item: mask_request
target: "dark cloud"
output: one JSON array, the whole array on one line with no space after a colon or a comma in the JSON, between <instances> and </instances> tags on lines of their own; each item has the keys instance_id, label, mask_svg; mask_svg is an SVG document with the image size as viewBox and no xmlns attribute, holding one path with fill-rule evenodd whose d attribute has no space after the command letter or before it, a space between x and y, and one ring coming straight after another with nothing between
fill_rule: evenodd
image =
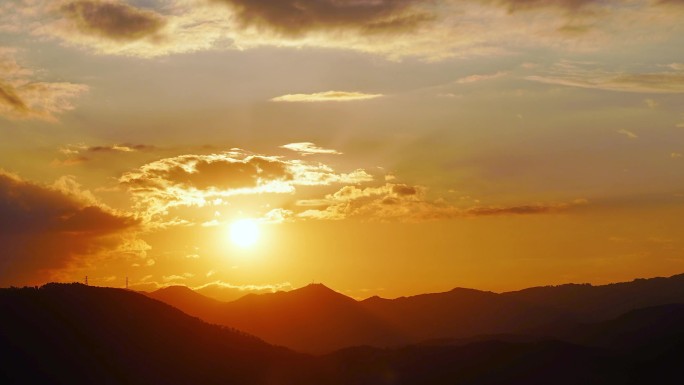
<instances>
[{"instance_id":1,"label":"dark cloud","mask_svg":"<svg viewBox=\"0 0 684 385\"><path fill-rule=\"evenodd\" d=\"M607 0L484 0L487 2L492 2L503 6L507 8L512 12L542 8L559 8L571 11L575 10L579 10L590 5L605 3Z\"/></svg>"},{"instance_id":2,"label":"dark cloud","mask_svg":"<svg viewBox=\"0 0 684 385\"><path fill-rule=\"evenodd\" d=\"M29 109L25 103L16 93L13 87L6 84L0 83L0 103L4 104L8 106L12 109L18 112L23 113L27 112Z\"/></svg>"},{"instance_id":3,"label":"dark cloud","mask_svg":"<svg viewBox=\"0 0 684 385\"><path fill-rule=\"evenodd\" d=\"M60 7L60 11L69 19L74 22L76 26L82 33L101 36L112 40L123 41L132 41L154 35L164 27L165 21L161 15L151 11L139 9L123 3L111 1L90 0L71 1Z\"/></svg>"},{"instance_id":4,"label":"dark cloud","mask_svg":"<svg viewBox=\"0 0 684 385\"><path fill-rule=\"evenodd\" d=\"M415 186L411 186L402 184L396 184L392 186L392 192L400 196L416 195L418 192L417 188Z\"/></svg>"},{"instance_id":5,"label":"dark cloud","mask_svg":"<svg viewBox=\"0 0 684 385\"><path fill-rule=\"evenodd\" d=\"M266 27L284 35L296 36L315 30L349 28L368 33L411 30L423 22L430 20L433 16L413 10L413 6L422 3L416 0L276 0L213 0L229 4L236 11L239 21L248 26Z\"/></svg>"},{"instance_id":6,"label":"dark cloud","mask_svg":"<svg viewBox=\"0 0 684 385\"><path fill-rule=\"evenodd\" d=\"M108 211L101 207L79 201L77 198L55 189L25 181L15 176L0 172L0 284L40 283L49 278L52 271L65 267L72 263L77 256L95 254L103 248L116 247L119 241L109 238L134 227L138 222L131 218Z\"/></svg>"},{"instance_id":7,"label":"dark cloud","mask_svg":"<svg viewBox=\"0 0 684 385\"><path fill-rule=\"evenodd\" d=\"M166 168L151 169L135 178L127 179L125 183L135 186L161 187L159 182L171 185L180 185L186 188L194 188L203 190L211 188L224 189L232 189L257 187L260 180L288 180L292 178L292 174L288 171L283 163L279 161L255 156L247 158L242 161L237 161L227 158L209 159L199 156L195 157L186 157L183 163L169 163Z\"/></svg>"},{"instance_id":8,"label":"dark cloud","mask_svg":"<svg viewBox=\"0 0 684 385\"><path fill-rule=\"evenodd\" d=\"M541 214L560 211L568 208L570 206L563 204L559 204L555 205L528 205L505 207L477 207L469 209L465 212L469 215L476 216L512 215Z\"/></svg>"},{"instance_id":9,"label":"dark cloud","mask_svg":"<svg viewBox=\"0 0 684 385\"><path fill-rule=\"evenodd\" d=\"M89 152L126 152L143 151L147 151L155 149L155 146L142 144L136 144L125 143L121 144L108 146L92 146L85 149Z\"/></svg>"}]
</instances>

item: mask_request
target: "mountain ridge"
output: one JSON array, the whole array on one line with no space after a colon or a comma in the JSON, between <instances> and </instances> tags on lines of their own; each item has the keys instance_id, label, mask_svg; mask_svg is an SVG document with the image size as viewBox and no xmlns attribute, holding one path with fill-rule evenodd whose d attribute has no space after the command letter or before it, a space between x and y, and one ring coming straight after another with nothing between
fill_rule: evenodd
<instances>
[{"instance_id":1,"label":"mountain ridge","mask_svg":"<svg viewBox=\"0 0 684 385\"><path fill-rule=\"evenodd\" d=\"M311 284L294 290L260 294L249 294L234 301L208 304L204 299L190 303L186 300L159 296L154 293L150 295L209 322L228 326L254 334L273 344L287 346L301 352L323 353L355 345L366 345L388 347L440 338L470 338L479 335L514 334L546 335L572 329L580 324L606 320L636 308L673 303L684 302L684 273L667 278L660 277L606 285L571 284L535 287L519 291L500 293L458 287L442 293L428 293L389 299L374 296L361 300L355 300L322 284ZM328 329L336 330L343 338L336 339L326 335ZM277 317L283 321L274 325L271 320Z\"/></svg>"},{"instance_id":2,"label":"mountain ridge","mask_svg":"<svg viewBox=\"0 0 684 385\"><path fill-rule=\"evenodd\" d=\"M191 383L214 384L232 383L250 385L345 385L350 384L371 385L522 385L554 383L558 385L593 384L676 384L684 361L684 303L663 305L633 310L609 321L584 325L580 324L564 338L505 335L454 341L436 341L391 348L356 346L319 356L304 355L270 345L257 338L238 331L206 323L159 301L130 290L94 287L77 284L49 284L40 288L0 289L0 307L5 311L0 322L0 383L17 384L49 383L54 384L145 384L154 383L174 385Z\"/></svg>"}]
</instances>

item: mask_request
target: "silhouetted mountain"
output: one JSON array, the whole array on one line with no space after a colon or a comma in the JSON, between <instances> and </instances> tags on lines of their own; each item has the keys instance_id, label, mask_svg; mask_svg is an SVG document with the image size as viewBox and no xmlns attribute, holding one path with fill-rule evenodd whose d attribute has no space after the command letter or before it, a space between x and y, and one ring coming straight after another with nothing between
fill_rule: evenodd
<instances>
[{"instance_id":1,"label":"silhouetted mountain","mask_svg":"<svg viewBox=\"0 0 684 385\"><path fill-rule=\"evenodd\" d=\"M291 291L265 294L251 294L230 303L217 303L190 291L186 288L170 290L163 295L150 295L209 322L233 327L258 336L270 343L281 345L303 352L320 353L357 345L388 347L436 339L472 339L478 336L501 335L562 336L576 329L580 323L608 320L632 309L670 303L684 303L684 274L668 278L657 278L603 286L571 285L535 288L502 294L459 288L447 292L388 299L374 297L361 301L354 300L319 284Z\"/></svg>"},{"instance_id":2,"label":"silhouetted mountain","mask_svg":"<svg viewBox=\"0 0 684 385\"><path fill-rule=\"evenodd\" d=\"M531 340L527 337L508 336L475 342L453 341L438 341L434 344L423 344L394 349L381 349L369 347L350 348L319 358L311 372L300 376L301 383L349 384L369 385L438 384L498 385L573 384L681 384L681 370L684 366L684 305L679 304L637 310L610 321L584 326L574 330L579 336L570 336L593 346L546 339Z\"/></svg>"},{"instance_id":3,"label":"silhouetted mountain","mask_svg":"<svg viewBox=\"0 0 684 385\"><path fill-rule=\"evenodd\" d=\"M671 304L633 310L614 319L598 323L578 326L559 335L557 337L580 344L613 348L623 350L631 350L637 346L643 347L654 344L660 346L684 341L684 304Z\"/></svg>"},{"instance_id":4,"label":"silhouetted mountain","mask_svg":"<svg viewBox=\"0 0 684 385\"><path fill-rule=\"evenodd\" d=\"M356 301L332 290L321 284L312 284L293 291L264 294L250 294L235 301L224 304L219 317L211 320L259 336L270 343L286 346L300 351L317 353L328 352L345 347L367 344L378 346L398 345L409 342L390 326L375 317L367 311Z\"/></svg>"},{"instance_id":5,"label":"silhouetted mountain","mask_svg":"<svg viewBox=\"0 0 684 385\"><path fill-rule=\"evenodd\" d=\"M572 314L579 319L586 321L598 321L610 319L634 309L676 303L684 303L684 273L667 278L636 279L635 281L596 286L588 284L571 284L555 286L536 287L513 292L503 293L502 296L533 304L554 308L566 313Z\"/></svg>"},{"instance_id":6,"label":"silhouetted mountain","mask_svg":"<svg viewBox=\"0 0 684 385\"><path fill-rule=\"evenodd\" d=\"M0 356L0 384L200 384L291 385L410 385L452 385L679 384L684 363L684 303L635 310L609 321L577 326L568 336L568 342L511 335L487 337L478 341L440 341L390 349L355 347L318 357L302 355L271 346L256 338L230 329L208 324L136 292L119 289L89 287L78 284L50 284L38 289L0 289ZM264 308L264 315L278 315L269 310L280 305L289 312L295 307L308 315L313 309L298 306L320 306L330 312L354 305L341 315L365 317L356 313L362 305L321 285L315 285L288 293L247 297L237 302L251 310ZM182 289L172 289L166 293L190 295ZM288 313L284 316L288 323L298 319ZM277 324L282 320L276 316L270 323ZM421 297L412 301L428 301ZM467 293L476 296L489 294Z\"/></svg>"},{"instance_id":7,"label":"silhouetted mountain","mask_svg":"<svg viewBox=\"0 0 684 385\"><path fill-rule=\"evenodd\" d=\"M233 287L215 283L213 284L209 284L197 289L193 289L198 293L210 298L212 298L224 302L228 302L236 300L250 293L259 294L265 294L274 292L272 287Z\"/></svg>"},{"instance_id":8,"label":"silhouetted mountain","mask_svg":"<svg viewBox=\"0 0 684 385\"><path fill-rule=\"evenodd\" d=\"M572 320L571 316L552 309L526 303L504 297L496 293L457 288L445 293L426 294L389 300L375 297L362 301L361 305L371 313L411 338L415 342L423 340L447 337L456 338L465 338L485 334L517 334L526 333L538 334L561 325L568 327Z\"/></svg>"},{"instance_id":9,"label":"silhouetted mountain","mask_svg":"<svg viewBox=\"0 0 684 385\"><path fill-rule=\"evenodd\" d=\"M205 320L209 320L215 318L214 314L218 312L223 302L202 295L185 286L171 286L159 289L150 293L145 293L148 297L153 298L166 303L181 310L187 314L201 318Z\"/></svg>"},{"instance_id":10,"label":"silhouetted mountain","mask_svg":"<svg viewBox=\"0 0 684 385\"><path fill-rule=\"evenodd\" d=\"M267 383L279 363L298 358L295 354L284 349L271 346L256 338L234 330L207 324L172 307L132 291L120 289L90 287L79 284L48 284L39 289L0 289L0 351L3 358L0 362L0 383L7 384L105 383L156 384Z\"/></svg>"}]
</instances>

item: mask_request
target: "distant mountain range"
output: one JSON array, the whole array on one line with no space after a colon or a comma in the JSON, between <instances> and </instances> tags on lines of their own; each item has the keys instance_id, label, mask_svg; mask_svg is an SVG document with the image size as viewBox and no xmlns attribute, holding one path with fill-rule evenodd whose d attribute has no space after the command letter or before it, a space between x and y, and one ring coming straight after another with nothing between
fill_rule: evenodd
<instances>
[{"instance_id":1,"label":"distant mountain range","mask_svg":"<svg viewBox=\"0 0 684 385\"><path fill-rule=\"evenodd\" d=\"M684 302L684 274L666 278L640 279L630 282L599 286L573 284L532 288L514 292L498 293L458 288L447 292L388 299L373 297L359 302L319 284L313 284L293 291L262 294L250 294L231 302L221 302L203 296L184 286L167 287L148 294L152 298L160 300L208 322L232 327L260 337L271 343L310 353L325 353L352 346L365 345L380 347L398 346L436 339L465 339L483 335L496 335L507 334L541 336L561 336L585 323L609 320L631 310L646 307Z\"/></svg>"},{"instance_id":2,"label":"distant mountain range","mask_svg":"<svg viewBox=\"0 0 684 385\"><path fill-rule=\"evenodd\" d=\"M575 321L568 323L555 319L559 314L533 304L513 302L505 295L458 289L450 292L392 300L373 299L355 301L320 285L309 286L293 292L246 296L231 305L231 313L244 318L249 313L262 330L270 330L264 324L285 325L299 336L323 339L327 344L340 343L343 338L324 334L350 333L354 338L400 343L406 328L416 331L422 321L425 329L440 328L451 330L439 317L456 317L457 311L437 308L442 301L478 314L460 313L471 320L461 322L469 333L498 327L506 322L493 322L486 317L498 317L524 323L523 313L527 308L537 320L518 328L543 330L536 327L542 321L562 324L549 335L513 334L434 339L391 349L359 345L316 357L269 345L258 338L233 329L209 324L139 293L121 289L91 287L78 284L49 284L40 288L0 289L0 384L164 384L327 385L420 385L649 384L680 384L684 358L684 302L631 310L610 320L585 324ZM173 288L160 292L175 298L183 297L186 304L196 300L204 306L215 306L219 315L225 318L225 303L204 299L185 289ZM396 325L397 329L381 329L387 316L391 320L406 309L434 315L417 315ZM647 294L630 292L645 301ZM665 298L651 293L652 302ZM420 336L440 334L425 330ZM312 330L295 330L296 325Z\"/></svg>"}]
</instances>

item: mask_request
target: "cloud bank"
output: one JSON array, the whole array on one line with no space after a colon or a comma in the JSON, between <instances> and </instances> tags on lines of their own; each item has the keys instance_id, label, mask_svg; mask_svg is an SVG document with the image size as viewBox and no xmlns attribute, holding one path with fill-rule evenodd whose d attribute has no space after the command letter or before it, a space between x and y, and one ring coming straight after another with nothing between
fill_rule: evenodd
<instances>
[{"instance_id":1,"label":"cloud bank","mask_svg":"<svg viewBox=\"0 0 684 385\"><path fill-rule=\"evenodd\" d=\"M56 121L57 115L74 108L70 101L89 90L87 85L64 82L52 82L38 80L34 71L19 64L16 59L17 50L6 47L0 47L0 116L11 119L34 119L50 121Z\"/></svg>"},{"instance_id":2,"label":"cloud bank","mask_svg":"<svg viewBox=\"0 0 684 385\"><path fill-rule=\"evenodd\" d=\"M126 246L127 234L139 224L138 220L126 215L116 212L96 203L94 197L87 192L80 191L73 181L63 178L52 186L45 186L26 181L15 175L0 171L0 243L2 247L0 253L0 285L5 285L30 282L44 282L57 276L60 270L82 264L81 258L87 256L93 260L114 250L122 251Z\"/></svg>"},{"instance_id":3,"label":"cloud bank","mask_svg":"<svg viewBox=\"0 0 684 385\"><path fill-rule=\"evenodd\" d=\"M544 47L562 51L591 51L643 41L645 36L656 40L669 39L681 31L681 19L684 9L677 1L636 0L628 2L613 0L464 0L384 0L362 1L312 0L162 0L144 3L145 7L118 0L37 0L29 2L12 0L17 16L0 18L8 30L23 31L50 39L60 39L64 44L82 47L98 53L147 57L214 49L245 49L264 46L281 47L317 47L353 50L381 55L393 60L408 57L436 60L460 56L499 55L533 47Z\"/></svg>"}]
</instances>

